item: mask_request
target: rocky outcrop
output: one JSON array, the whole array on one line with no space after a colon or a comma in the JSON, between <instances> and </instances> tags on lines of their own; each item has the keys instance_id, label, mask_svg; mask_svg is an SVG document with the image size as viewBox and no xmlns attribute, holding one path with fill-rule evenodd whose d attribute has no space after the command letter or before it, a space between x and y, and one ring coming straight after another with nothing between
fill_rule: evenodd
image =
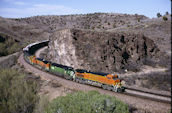
<instances>
[{"instance_id":1,"label":"rocky outcrop","mask_svg":"<svg viewBox=\"0 0 172 113\"><path fill-rule=\"evenodd\" d=\"M48 59L54 62L55 62L76 68L81 68L94 71L112 72L128 68L125 66L128 66L132 64L134 65L138 65L142 63L144 58L148 58L146 57L152 58L156 60L160 55L160 51L159 50L152 40L148 38L141 34L126 33L118 32L112 32L114 33L106 32L102 32L86 30L72 29L65 29L57 31L51 36L50 40L48 55Z\"/></svg>"},{"instance_id":2,"label":"rocky outcrop","mask_svg":"<svg viewBox=\"0 0 172 113\"><path fill-rule=\"evenodd\" d=\"M52 36L50 40L51 40L49 44L48 58L52 61L54 61L58 63L67 65L68 66L77 67L81 67L79 66L83 63L81 59L80 62L76 55L76 48L74 44L73 43L73 39L72 34L70 30L71 29L65 29L54 33Z\"/></svg>"}]
</instances>

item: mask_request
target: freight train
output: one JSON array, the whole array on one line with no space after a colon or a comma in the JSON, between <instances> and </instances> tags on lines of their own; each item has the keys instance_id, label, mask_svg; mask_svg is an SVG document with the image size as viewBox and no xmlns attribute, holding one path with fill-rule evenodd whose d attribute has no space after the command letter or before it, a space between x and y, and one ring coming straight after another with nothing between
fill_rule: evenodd
<instances>
[{"instance_id":1,"label":"freight train","mask_svg":"<svg viewBox=\"0 0 172 113\"><path fill-rule=\"evenodd\" d=\"M104 89L110 90L116 92L123 92L125 91L125 87L120 83L122 82L118 75L106 73L96 72L92 72L87 70L81 69L75 69L72 67L67 66L60 64L51 62L44 59L38 58L34 55L35 51L42 47L47 46L49 41L47 40L45 40L45 41L33 43L27 46L23 49L24 57L25 61L34 66L40 69L48 72L53 74L57 76L60 76L68 80L70 80L83 84L87 84L95 86L101 87Z\"/></svg>"}]
</instances>

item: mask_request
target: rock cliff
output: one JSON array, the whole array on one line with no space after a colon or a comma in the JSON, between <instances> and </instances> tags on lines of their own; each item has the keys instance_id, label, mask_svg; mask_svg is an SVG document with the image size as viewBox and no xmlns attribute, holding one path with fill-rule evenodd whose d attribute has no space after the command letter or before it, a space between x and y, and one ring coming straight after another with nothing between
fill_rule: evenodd
<instances>
[{"instance_id":1,"label":"rock cliff","mask_svg":"<svg viewBox=\"0 0 172 113\"><path fill-rule=\"evenodd\" d=\"M51 61L55 62L76 68L81 68L94 71L112 72L117 71L123 70L135 65L137 67L143 63L145 58L150 58L155 60L156 61L160 55L161 54L159 50L152 40L145 36L141 34L128 33L116 32L110 33L112 32L101 32L88 30L70 29L65 29L54 32L50 39L48 56L47 56Z\"/></svg>"}]
</instances>

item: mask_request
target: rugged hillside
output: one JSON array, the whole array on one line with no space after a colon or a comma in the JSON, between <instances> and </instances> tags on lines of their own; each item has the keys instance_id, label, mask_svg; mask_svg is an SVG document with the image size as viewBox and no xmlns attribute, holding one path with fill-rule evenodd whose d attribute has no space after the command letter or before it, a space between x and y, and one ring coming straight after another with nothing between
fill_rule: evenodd
<instances>
[{"instance_id":1,"label":"rugged hillside","mask_svg":"<svg viewBox=\"0 0 172 113\"><path fill-rule=\"evenodd\" d=\"M127 27L124 26L112 29L107 30L112 32L114 31L118 31L129 32L142 33L146 36L153 40L157 45L159 48L160 49L170 55L171 51L171 16L169 15L164 16L167 17L167 20L164 20L163 17L150 19L147 19L143 21L141 21L132 25L128 25Z\"/></svg>"},{"instance_id":2,"label":"rugged hillside","mask_svg":"<svg viewBox=\"0 0 172 113\"><path fill-rule=\"evenodd\" d=\"M38 40L42 39L40 40L47 39L49 37L49 33L48 33L42 29L40 28L36 28L35 26L28 24L24 22L19 22L15 20L17 19L9 19L0 17L0 33L6 35L7 35L23 43L28 43L36 41L34 40Z\"/></svg>"},{"instance_id":3,"label":"rugged hillside","mask_svg":"<svg viewBox=\"0 0 172 113\"><path fill-rule=\"evenodd\" d=\"M49 16L51 15L43 16L37 16L26 18L15 18L13 19L0 17L0 55L6 55L21 50L21 48L30 43L33 42L46 39L50 39L49 49L47 51L47 58L54 62L63 64L77 68L82 68L94 71L112 72L116 71L120 72L124 72L124 70L138 71L141 69L140 74L132 72L128 72L121 75L129 85L134 85L144 87L170 91L171 89L170 85L171 81L171 70L170 66L171 60L171 15L165 15L166 19L163 17L150 19L142 15L115 14L111 13L92 13L94 14L77 15L73 15ZM145 75L145 69L147 73Z\"/></svg>"},{"instance_id":4,"label":"rugged hillside","mask_svg":"<svg viewBox=\"0 0 172 113\"><path fill-rule=\"evenodd\" d=\"M150 19L142 15L136 15L138 14L132 15L125 14L103 13L94 13L92 14L79 15L75 15L49 16L51 15L45 16L37 16L26 18L18 18L14 19L4 18L0 17L0 32L22 41L28 42L29 41L48 39L51 34L52 33L57 30L67 28L89 29L94 30L99 30L118 31L125 31L130 32L131 30L135 32L144 32L144 35L149 37L153 39L157 39L158 36L158 38L157 42L161 43L162 38L167 37L169 41L171 26L170 28L171 17L167 15L168 19L165 23L162 17L157 19ZM171 47L167 47L168 49Z\"/></svg>"},{"instance_id":5,"label":"rugged hillside","mask_svg":"<svg viewBox=\"0 0 172 113\"><path fill-rule=\"evenodd\" d=\"M21 48L21 46L20 43L21 45L20 41L17 40L12 37L11 37L7 35L3 35L5 34L0 33L0 57L3 56L5 56L11 54L20 50Z\"/></svg>"},{"instance_id":6,"label":"rugged hillside","mask_svg":"<svg viewBox=\"0 0 172 113\"><path fill-rule=\"evenodd\" d=\"M95 55L101 56L100 57L99 60L93 63L94 65L102 62L103 67L97 69L101 70L105 67L105 71L114 70L118 70L121 68L125 68L126 64L130 61L130 57L134 59L134 63L139 58L141 61L145 53L142 51L139 53L135 54L135 50L137 50L137 46L132 44L137 43L132 41L132 37L142 37L139 43L143 44L147 36L150 40L151 44L153 43L152 47L158 47L157 51L161 50L161 53L168 55L168 63L171 56L171 46L170 42L171 30L171 17L167 15L167 20L162 20L164 18L150 19L142 15L115 14L111 13L92 13L94 14L76 15L49 16L38 16L26 18L18 18L14 19L4 18L0 17L0 33L4 35L1 36L7 35L11 37L20 42L22 46L37 40L41 40L48 39L54 37L61 36L56 40L61 40L64 44L68 41L63 41L65 36L72 37L73 35L73 30L71 34L69 33L60 35L56 32L60 29L70 28L71 29L75 28L80 29L86 29L90 31L82 31L84 30L76 31L76 35L75 37L80 39L82 35L89 40L80 40L79 43L76 39L77 44L69 45L67 46L72 46L72 48L75 48L75 52L78 53L78 45L83 51L82 56L78 57L75 60L76 63L79 58L84 65L86 65L87 61L89 66L89 58L91 61L92 56L88 56L87 51L93 49L89 45L85 47L85 43L92 43L88 41L95 38L100 45L95 45L100 47L104 46L102 50L106 48L105 52L101 53L99 49L98 51L102 54L104 54L104 56L95 53ZM116 42L109 38L117 37L120 39L122 36L123 33L125 39L129 40L126 44L126 42L123 43L115 38ZM126 51L128 57L129 57L128 61L124 61L122 54ZM131 45L133 50L123 49L124 48L128 48L128 45ZM115 66L110 66L108 62L115 62ZM110 48L113 44L116 45L116 43L119 43L117 47L113 47L114 49ZM104 64L100 59L108 59ZM114 58L112 54L116 54L120 56ZM109 45L104 42L109 39ZM88 70L93 68L92 67L86 66ZM119 34L119 36L112 35L114 31L116 35ZM76 64L77 66L82 67L81 64ZM112 32L112 34L105 32L104 31ZM129 35L133 33L138 35ZM141 47L144 51L144 48L141 44ZM66 60L65 64L69 64ZM153 59L158 63L158 60ZM75 63L72 64L70 63L71 67ZM108 60L112 58L114 60ZM94 43L92 45L94 48ZM115 52L118 50L120 52ZM70 57L69 55L65 57ZM166 57L163 58L166 60Z\"/></svg>"},{"instance_id":7,"label":"rugged hillside","mask_svg":"<svg viewBox=\"0 0 172 113\"><path fill-rule=\"evenodd\" d=\"M27 23L31 25L35 26L39 28L45 29L50 32L57 31L55 30L66 28L77 28L86 29L101 30L105 30L114 28L128 25L132 25L136 23L138 23L138 21L142 21L149 18L142 15L133 15L123 14L105 13L92 13L94 14L77 15L51 16L37 16L28 18L16 19L15 20L15 21Z\"/></svg>"},{"instance_id":8,"label":"rugged hillside","mask_svg":"<svg viewBox=\"0 0 172 113\"><path fill-rule=\"evenodd\" d=\"M128 25L129 24L133 24L138 22L138 20L144 20L148 18L142 15L136 15L119 14L101 13L92 13L94 14L76 15L48 16L37 16L26 18L16 18L12 19L8 18L4 18L0 17L0 33L5 34L3 35L8 35L13 38L20 41L25 45L29 43L34 42L38 40L42 40L49 39L49 36L55 31L60 29L69 28L77 28L86 29L101 30L105 30L114 28Z\"/></svg>"},{"instance_id":9,"label":"rugged hillside","mask_svg":"<svg viewBox=\"0 0 172 113\"><path fill-rule=\"evenodd\" d=\"M142 15L131 15L123 14L103 13L92 13L94 14L76 15L72 15L52 16L37 16L26 18L16 18L12 19L8 18L4 18L0 17L0 35L2 38L6 38L3 36L9 36L13 38L14 40L18 40L20 43L22 48L26 45L32 42L48 39L53 32L60 29L69 28L89 29L98 30L106 30L119 27L128 25L132 25L139 22L137 20L142 21L149 18Z\"/></svg>"},{"instance_id":10,"label":"rugged hillside","mask_svg":"<svg viewBox=\"0 0 172 113\"><path fill-rule=\"evenodd\" d=\"M90 70L95 71L112 72L119 71L122 69L129 69L133 67L137 71L142 64L145 63L145 59L148 58L152 59L156 62L160 57L161 53L153 41L147 37L141 34L126 33L118 32L102 32L86 30L70 29L65 29L63 30L57 31L51 36L50 40L48 56L49 59L56 62L77 68L81 68Z\"/></svg>"}]
</instances>

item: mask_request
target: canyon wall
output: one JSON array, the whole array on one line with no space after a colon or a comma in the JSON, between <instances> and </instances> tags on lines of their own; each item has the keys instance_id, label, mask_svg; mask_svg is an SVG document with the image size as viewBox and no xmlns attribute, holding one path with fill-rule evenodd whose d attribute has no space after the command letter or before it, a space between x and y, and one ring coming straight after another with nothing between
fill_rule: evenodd
<instances>
[{"instance_id":1,"label":"canyon wall","mask_svg":"<svg viewBox=\"0 0 172 113\"><path fill-rule=\"evenodd\" d=\"M55 32L51 35L48 49L48 53L47 58L52 61L58 63L76 68L86 69L89 70L93 71L110 72L115 72L129 68L132 66L140 67L139 66L144 63L146 57L147 58L154 59L152 60L156 61L160 60L158 59L161 54L159 50L152 40L145 36L141 34L128 33L120 32L103 32L87 30L75 29L63 29Z\"/></svg>"}]
</instances>

